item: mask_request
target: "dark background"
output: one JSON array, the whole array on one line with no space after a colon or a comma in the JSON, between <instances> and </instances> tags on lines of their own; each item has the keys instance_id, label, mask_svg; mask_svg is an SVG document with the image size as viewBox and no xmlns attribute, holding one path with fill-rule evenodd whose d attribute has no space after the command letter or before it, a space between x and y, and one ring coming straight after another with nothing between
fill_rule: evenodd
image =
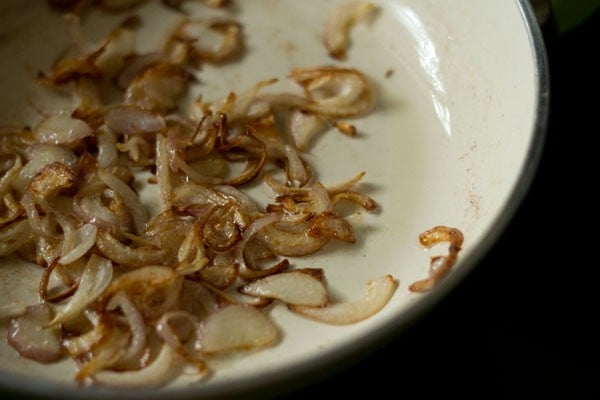
<instances>
[{"instance_id":1,"label":"dark background","mask_svg":"<svg viewBox=\"0 0 600 400\"><path fill-rule=\"evenodd\" d=\"M600 152L595 144L600 133L600 78L600 16L597 10L584 24L560 36L551 22L544 26L544 37L549 60L551 87L549 124L542 157L531 189L501 240L468 278L447 298L406 333L376 353L335 375L294 393L289 399L313 398L328 393L336 398L354 397L363 390L368 398L432 398L452 396L487 399L496 398L537 398L600 399L600 273L598 210L600 205L595 191L600 182L598 163Z\"/></svg>"}]
</instances>

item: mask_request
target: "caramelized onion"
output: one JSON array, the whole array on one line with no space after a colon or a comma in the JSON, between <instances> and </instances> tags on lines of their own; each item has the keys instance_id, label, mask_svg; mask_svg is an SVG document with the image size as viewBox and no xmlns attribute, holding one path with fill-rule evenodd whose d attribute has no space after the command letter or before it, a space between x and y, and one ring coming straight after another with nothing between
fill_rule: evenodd
<instances>
[{"instance_id":1,"label":"caramelized onion","mask_svg":"<svg viewBox=\"0 0 600 400\"><path fill-rule=\"evenodd\" d=\"M76 382L124 388L165 386L191 364L202 378L210 368L210 358L244 350L256 350L277 344L283 334L269 313L271 303L284 303L294 313L337 326L362 321L385 307L397 286L391 274L371 281L363 298L332 303L323 268L297 268L295 258L316 253L333 240L354 244L356 233L340 203L348 202L367 211L376 210L377 203L357 187L365 172L330 187L319 182L308 151L314 136L327 130L342 132L344 140L355 140L356 126L349 119L366 115L375 106L375 91L365 73L349 66L304 66L291 69L287 77L297 85L297 92L275 92L279 77L268 77L240 91L230 90L216 99L186 97L204 62L217 69L239 59L246 47L243 25L220 10L220 17L203 19L183 15L161 49L144 53L135 48L137 16L130 16L95 44L84 35L84 12L94 5L112 13L140 6L144 0L50 1L52 7L70 11L64 19L72 44L38 80L48 88L74 92L74 107L44 117L34 127L8 128L0 136L0 256L18 255L45 268L38 285L41 302L29 307L8 303L0 312L11 318L7 340L21 356L46 363L68 355L77 363ZM349 46L349 28L372 13L374 6L363 1L343 4L328 17L324 42L333 57L342 58ZM444 240L451 243L448 256L433 258L429 280L410 286L413 291L436 282L454 263L463 238L451 229L435 229L420 238L425 247ZM260 183L273 190L271 196L253 195ZM225 7L225 0L203 0L207 7ZM163 0L161 4L180 9L184 0Z\"/></svg>"},{"instance_id":2,"label":"caramelized onion","mask_svg":"<svg viewBox=\"0 0 600 400\"><path fill-rule=\"evenodd\" d=\"M448 254L444 256L437 256L431 258L429 274L428 278L414 282L409 286L409 290L413 292L425 292L430 290L450 271L452 267L457 261L459 252L460 252L463 240L463 235L461 231L455 228L444 226L435 226L419 235L419 240L422 245L428 248L442 242L449 242Z\"/></svg>"}]
</instances>

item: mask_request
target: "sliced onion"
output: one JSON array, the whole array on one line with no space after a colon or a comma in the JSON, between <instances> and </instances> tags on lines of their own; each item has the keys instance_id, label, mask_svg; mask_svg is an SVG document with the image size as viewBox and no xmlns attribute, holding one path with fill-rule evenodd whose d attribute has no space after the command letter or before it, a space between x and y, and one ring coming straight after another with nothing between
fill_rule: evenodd
<instances>
[{"instance_id":1,"label":"sliced onion","mask_svg":"<svg viewBox=\"0 0 600 400\"><path fill-rule=\"evenodd\" d=\"M84 255L95 245L98 228L92 224L85 224L78 229L74 234L76 244L71 248L66 251L64 249L62 255L58 262L61 264L71 264Z\"/></svg>"},{"instance_id":2,"label":"sliced onion","mask_svg":"<svg viewBox=\"0 0 600 400\"><path fill-rule=\"evenodd\" d=\"M241 33L241 26L234 21L219 19L213 19L211 20L187 20L176 30L176 39L182 41L189 43L192 54L192 56L198 60L217 61L222 61L238 54L243 45Z\"/></svg>"},{"instance_id":3,"label":"sliced onion","mask_svg":"<svg viewBox=\"0 0 600 400\"><path fill-rule=\"evenodd\" d=\"M182 277L175 273L174 269L167 267L150 265L135 269L117 277L110 285L102 295L101 301L104 302L109 300L117 292L122 291L126 293L131 301L139 311L145 318L157 318L165 312L172 310L178 301L182 284Z\"/></svg>"},{"instance_id":4,"label":"sliced onion","mask_svg":"<svg viewBox=\"0 0 600 400\"><path fill-rule=\"evenodd\" d=\"M130 83L125 93L125 103L135 105L147 110L158 111L168 111L175 108L177 100L184 94L187 88L190 78L186 71L180 66L164 62L155 64L147 68Z\"/></svg>"},{"instance_id":5,"label":"sliced onion","mask_svg":"<svg viewBox=\"0 0 600 400\"><path fill-rule=\"evenodd\" d=\"M213 313L206 319L201 330L200 343L200 347L203 353L218 353L236 350L249 349L263 347L274 344L279 339L279 331L275 324L263 313L252 306L244 305L230 305L224 307Z\"/></svg>"},{"instance_id":6,"label":"sliced onion","mask_svg":"<svg viewBox=\"0 0 600 400\"><path fill-rule=\"evenodd\" d=\"M59 162L72 168L77 162L77 156L70 150L55 144L35 144L28 147L26 156L28 161L21 169L18 175L12 183L13 187L21 193L25 192L32 178L42 170L45 166L55 162Z\"/></svg>"},{"instance_id":7,"label":"sliced onion","mask_svg":"<svg viewBox=\"0 0 600 400\"><path fill-rule=\"evenodd\" d=\"M182 366L182 358L168 344L163 344L159 353L153 361L147 366L141 369L121 372L116 371L104 370L95 373L91 378L97 383L108 387L129 388L149 388L163 386L175 378L180 371Z\"/></svg>"},{"instance_id":8,"label":"sliced onion","mask_svg":"<svg viewBox=\"0 0 600 400\"><path fill-rule=\"evenodd\" d=\"M184 343L188 341L190 336L195 336L196 326L199 320L196 316L186 311L178 310L170 311L162 315L156 324L156 331L158 336L162 338L164 342L170 346L175 350L179 352L184 352ZM190 335L190 331L194 333L194 335Z\"/></svg>"},{"instance_id":9,"label":"sliced onion","mask_svg":"<svg viewBox=\"0 0 600 400\"><path fill-rule=\"evenodd\" d=\"M113 132L117 134L135 135L153 133L159 132L165 129L166 125L164 119L160 114L131 105L125 105L112 108L106 113L104 118L107 127Z\"/></svg>"},{"instance_id":10,"label":"sliced onion","mask_svg":"<svg viewBox=\"0 0 600 400\"><path fill-rule=\"evenodd\" d=\"M311 306L322 306L326 304L328 297L327 290L322 281L307 273L300 270L295 270L270 275L245 284L238 289L243 293L249 295L276 299L288 304Z\"/></svg>"},{"instance_id":11,"label":"sliced onion","mask_svg":"<svg viewBox=\"0 0 600 400\"><path fill-rule=\"evenodd\" d=\"M8 328L7 339L8 343L23 357L43 363L51 363L59 360L63 356L60 340L60 329L55 326L48 327L48 322L52 317L53 312L49 305L45 303L39 304L27 307L23 314L11 320Z\"/></svg>"},{"instance_id":12,"label":"sliced onion","mask_svg":"<svg viewBox=\"0 0 600 400\"><path fill-rule=\"evenodd\" d=\"M325 124L324 120L317 115L299 110L293 110L290 114L289 128L291 136L295 145L300 151L306 151L312 138L324 128Z\"/></svg>"},{"instance_id":13,"label":"sliced onion","mask_svg":"<svg viewBox=\"0 0 600 400\"><path fill-rule=\"evenodd\" d=\"M98 172L98 176L104 183L118 194L131 213L136 231L138 233L144 231L147 221L146 210L134 190L113 174L101 168Z\"/></svg>"},{"instance_id":14,"label":"sliced onion","mask_svg":"<svg viewBox=\"0 0 600 400\"><path fill-rule=\"evenodd\" d=\"M17 177L23 165L21 157L17 155L14 161L12 166L9 170L4 172L2 177L0 179L0 197L4 198L4 195L9 189L13 180Z\"/></svg>"},{"instance_id":15,"label":"sliced onion","mask_svg":"<svg viewBox=\"0 0 600 400\"><path fill-rule=\"evenodd\" d=\"M451 269L457 261L459 252L460 252L463 240L463 235L461 231L455 228L444 226L436 226L419 235L419 240L422 245L429 248L441 242L449 242L448 254L444 256L431 257L429 276L425 279L414 282L409 286L409 290L413 292L425 292L431 290Z\"/></svg>"},{"instance_id":16,"label":"sliced onion","mask_svg":"<svg viewBox=\"0 0 600 400\"><path fill-rule=\"evenodd\" d=\"M126 351L122 354L117 363L112 366L116 367L133 366L139 367L142 354L147 344L147 336L146 325L142 315L128 297L124 291L119 291L112 297L107 305L108 310L120 308L124 314L131 331L131 338Z\"/></svg>"},{"instance_id":17,"label":"sliced onion","mask_svg":"<svg viewBox=\"0 0 600 400\"><path fill-rule=\"evenodd\" d=\"M95 345L106 336L108 327L104 324L100 322L100 317L96 312L88 310L84 311L84 316L93 324L93 328L77 336L72 336L65 338L62 342L63 347L67 350L72 357L76 357L84 355L86 353L91 351L94 345Z\"/></svg>"},{"instance_id":18,"label":"sliced onion","mask_svg":"<svg viewBox=\"0 0 600 400\"><path fill-rule=\"evenodd\" d=\"M349 29L358 22L365 20L371 16L377 8L372 2L356 1L345 2L334 8L328 14L325 26L324 39L325 46L332 57L338 59L344 59L349 40Z\"/></svg>"},{"instance_id":19,"label":"sliced onion","mask_svg":"<svg viewBox=\"0 0 600 400\"><path fill-rule=\"evenodd\" d=\"M70 320L82 314L86 307L96 300L110 284L113 273L113 267L110 261L102 257L92 254L84 270L76 292L50 322L51 325Z\"/></svg>"},{"instance_id":20,"label":"sliced onion","mask_svg":"<svg viewBox=\"0 0 600 400\"><path fill-rule=\"evenodd\" d=\"M32 232L31 226L28 220L22 219L0 228L0 257L9 255L29 242L29 237Z\"/></svg>"},{"instance_id":21,"label":"sliced onion","mask_svg":"<svg viewBox=\"0 0 600 400\"><path fill-rule=\"evenodd\" d=\"M308 318L324 323L336 325L344 325L356 323L369 317L381 310L388 302L391 298L395 290L397 283L391 275L386 275L369 281L366 292L362 298L345 302L331 303L323 307L316 307L289 305L290 310Z\"/></svg>"},{"instance_id":22,"label":"sliced onion","mask_svg":"<svg viewBox=\"0 0 600 400\"><path fill-rule=\"evenodd\" d=\"M96 135L98 142L98 151L97 162L99 168L107 168L114 164L118 157L117 144L117 140L116 136L113 132L106 130L99 130Z\"/></svg>"},{"instance_id":23,"label":"sliced onion","mask_svg":"<svg viewBox=\"0 0 600 400\"><path fill-rule=\"evenodd\" d=\"M52 115L42 120L34 129L34 137L38 143L63 144L73 143L93 134L93 131L87 123L79 119L64 115Z\"/></svg>"}]
</instances>

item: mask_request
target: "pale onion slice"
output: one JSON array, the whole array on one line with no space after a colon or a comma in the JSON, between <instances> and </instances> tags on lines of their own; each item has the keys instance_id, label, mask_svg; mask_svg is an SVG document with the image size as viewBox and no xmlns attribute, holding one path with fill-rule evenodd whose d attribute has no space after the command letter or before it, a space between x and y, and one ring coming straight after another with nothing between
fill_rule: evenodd
<instances>
[{"instance_id":1,"label":"pale onion slice","mask_svg":"<svg viewBox=\"0 0 600 400\"><path fill-rule=\"evenodd\" d=\"M195 339L197 332L197 326L199 321L197 317L189 312L181 310L173 310L165 313L160 317L156 324L155 329L158 336L168 345L181 354L186 352L185 345L189 342L193 342L193 338Z\"/></svg>"},{"instance_id":2,"label":"pale onion slice","mask_svg":"<svg viewBox=\"0 0 600 400\"><path fill-rule=\"evenodd\" d=\"M293 110L290 112L289 123L289 129L291 137L296 147L301 151L306 151L312 138L325 128L325 120L317 115L299 110Z\"/></svg>"},{"instance_id":3,"label":"pale onion slice","mask_svg":"<svg viewBox=\"0 0 600 400\"><path fill-rule=\"evenodd\" d=\"M419 239L420 243L426 248L430 248L439 243L444 242L449 242L448 254L444 256L440 256L432 257L430 262L429 277L412 283L409 287L410 292L427 292L437 285L440 280L448 273L457 261L460 250L464 239L461 231L451 227L440 225L432 228L420 234Z\"/></svg>"},{"instance_id":4,"label":"pale onion slice","mask_svg":"<svg viewBox=\"0 0 600 400\"><path fill-rule=\"evenodd\" d=\"M206 287L203 283L187 279L186 278L183 282L180 298L180 305L181 309L190 313L201 319L203 319L210 314L218 309L218 302L215 296L210 289Z\"/></svg>"},{"instance_id":5,"label":"pale onion slice","mask_svg":"<svg viewBox=\"0 0 600 400\"><path fill-rule=\"evenodd\" d=\"M107 168L115 164L117 160L118 156L117 143L117 138L115 133L110 131L106 129L99 129L96 134L98 151L97 159L97 163L99 168Z\"/></svg>"},{"instance_id":6,"label":"pale onion slice","mask_svg":"<svg viewBox=\"0 0 600 400\"><path fill-rule=\"evenodd\" d=\"M112 108L105 114L104 119L106 125L113 133L130 135L147 134L159 132L165 129L166 125L164 119L160 114L131 105L124 105Z\"/></svg>"},{"instance_id":7,"label":"pale onion slice","mask_svg":"<svg viewBox=\"0 0 600 400\"><path fill-rule=\"evenodd\" d=\"M374 13L376 7L372 2L356 1L344 2L330 11L326 20L324 34L324 44L331 57L338 59L345 59L347 48L349 44L349 30L358 22L368 20Z\"/></svg>"},{"instance_id":8,"label":"pale onion slice","mask_svg":"<svg viewBox=\"0 0 600 400\"><path fill-rule=\"evenodd\" d=\"M101 295L110 284L113 274L112 262L98 255L92 254L89 259L84 270L76 292L50 322L51 325L61 322L68 321L82 314L85 309Z\"/></svg>"},{"instance_id":9,"label":"pale onion slice","mask_svg":"<svg viewBox=\"0 0 600 400\"><path fill-rule=\"evenodd\" d=\"M57 261L61 264L71 264L83 256L95 245L98 229L95 225L88 223L77 229L74 233L75 238L74 239L75 245L67 250L63 250L61 258Z\"/></svg>"},{"instance_id":10,"label":"pale onion slice","mask_svg":"<svg viewBox=\"0 0 600 400\"><path fill-rule=\"evenodd\" d=\"M156 135L156 147L155 151L156 155L155 157L156 161L156 175L158 183L161 203L161 212L165 211L171 208L172 202L172 192L171 177L169 167L167 144L167 139L161 134Z\"/></svg>"},{"instance_id":11,"label":"pale onion slice","mask_svg":"<svg viewBox=\"0 0 600 400\"><path fill-rule=\"evenodd\" d=\"M24 313L10 321L7 334L7 342L23 357L43 363L49 363L57 361L62 357L62 349L60 341L60 329L54 326L48 327L48 321L52 318L53 312L50 306L46 303L41 303L26 308Z\"/></svg>"},{"instance_id":12,"label":"pale onion slice","mask_svg":"<svg viewBox=\"0 0 600 400\"><path fill-rule=\"evenodd\" d=\"M345 325L359 322L373 315L382 309L388 302L391 298L398 284L391 275L384 275L384 276L371 280L368 283L366 292L362 298L345 302L331 303L323 307L316 307L289 305L289 309L303 316L323 323L335 325Z\"/></svg>"},{"instance_id":13,"label":"pale onion slice","mask_svg":"<svg viewBox=\"0 0 600 400\"><path fill-rule=\"evenodd\" d=\"M128 297L124 291L118 291L111 299L107 305L108 310L120 308L126 319L131 332L131 337L127 349L120 357L118 361L112 366L121 368L129 366L139 367L141 363L141 357L147 342L147 336L146 325L142 315Z\"/></svg>"},{"instance_id":14,"label":"pale onion slice","mask_svg":"<svg viewBox=\"0 0 600 400\"><path fill-rule=\"evenodd\" d=\"M310 306L323 306L327 303L328 297L327 290L323 282L316 277L308 273L301 270L286 271L255 280L245 284L239 288L240 292L247 295L276 299L287 304Z\"/></svg>"},{"instance_id":15,"label":"pale onion slice","mask_svg":"<svg viewBox=\"0 0 600 400\"><path fill-rule=\"evenodd\" d=\"M273 344L279 339L279 331L276 325L261 311L251 306L235 304L226 306L209 315L201 328L199 345L202 353L219 353L231 351L258 348L268 346Z\"/></svg>"},{"instance_id":16,"label":"pale onion slice","mask_svg":"<svg viewBox=\"0 0 600 400\"><path fill-rule=\"evenodd\" d=\"M147 221L147 213L145 208L137 195L133 189L120 179L111 173L104 169L98 169L98 176L102 182L115 191L129 210L133 219L136 233L140 233L145 229Z\"/></svg>"},{"instance_id":17,"label":"pale onion slice","mask_svg":"<svg viewBox=\"0 0 600 400\"><path fill-rule=\"evenodd\" d=\"M184 360L168 344L163 344L159 353L153 361L147 366L141 369L121 372L117 371L105 370L100 371L91 376L93 381L107 387L132 388L150 388L163 386L175 378L180 371Z\"/></svg>"},{"instance_id":18,"label":"pale onion slice","mask_svg":"<svg viewBox=\"0 0 600 400\"><path fill-rule=\"evenodd\" d=\"M29 241L29 237L32 231L29 221L25 219L22 219L0 228L0 258L11 254Z\"/></svg>"},{"instance_id":19,"label":"pale onion slice","mask_svg":"<svg viewBox=\"0 0 600 400\"><path fill-rule=\"evenodd\" d=\"M39 143L62 144L67 144L72 143L92 135L93 131L86 122L66 115L51 115L40 122L35 128L33 132L35 140Z\"/></svg>"}]
</instances>

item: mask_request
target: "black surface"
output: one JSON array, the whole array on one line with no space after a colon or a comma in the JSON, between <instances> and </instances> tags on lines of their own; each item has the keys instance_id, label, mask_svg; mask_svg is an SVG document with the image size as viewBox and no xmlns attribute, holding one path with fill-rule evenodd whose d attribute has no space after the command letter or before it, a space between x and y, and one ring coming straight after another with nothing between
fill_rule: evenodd
<instances>
[{"instance_id":1,"label":"black surface","mask_svg":"<svg viewBox=\"0 0 600 400\"><path fill-rule=\"evenodd\" d=\"M600 151L595 144L600 133L598 121L600 115L599 86L600 20L597 12L582 25L565 35L557 36L551 26L545 27L544 33L550 68L551 90L551 111L543 155L530 191L505 234L472 275L431 313L426 316L404 335L366 359L331 378L294 393L289 399L313 398L330 392L337 399L360 396L363 391L368 398L438 398L451 396L455 398L547 398L550 394L569 399L600 399L600 294L598 238L594 235L598 218L598 196L593 193L600 184L598 162Z\"/></svg>"}]
</instances>

